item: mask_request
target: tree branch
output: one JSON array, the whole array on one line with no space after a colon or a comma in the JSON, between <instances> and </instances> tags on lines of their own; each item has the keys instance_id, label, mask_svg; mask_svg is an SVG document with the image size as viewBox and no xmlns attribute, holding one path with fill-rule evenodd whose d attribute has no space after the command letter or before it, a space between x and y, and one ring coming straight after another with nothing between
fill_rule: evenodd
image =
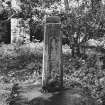
<instances>
[{"instance_id":1,"label":"tree branch","mask_svg":"<svg viewBox=\"0 0 105 105\"><path fill-rule=\"evenodd\" d=\"M7 17L9 18L5 20L0 22L1 24L6 22L10 20L15 14L11 15L10 17Z\"/></svg>"}]
</instances>

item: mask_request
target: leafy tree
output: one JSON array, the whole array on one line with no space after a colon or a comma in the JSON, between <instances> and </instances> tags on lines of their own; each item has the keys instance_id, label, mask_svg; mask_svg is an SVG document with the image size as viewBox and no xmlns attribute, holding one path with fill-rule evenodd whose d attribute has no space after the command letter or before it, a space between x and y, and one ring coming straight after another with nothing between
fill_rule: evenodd
<instances>
[{"instance_id":1,"label":"leafy tree","mask_svg":"<svg viewBox=\"0 0 105 105\"><path fill-rule=\"evenodd\" d=\"M81 45L85 44L85 42L92 38L95 38L96 39L103 36L105 31L104 30L104 14L103 16L104 12L104 4L99 0L95 1L97 0L92 0L90 1L88 0L80 2L80 0L75 0L78 5L76 7L68 6L70 8L65 8L67 9L65 10L70 12L66 12L65 17L66 15L66 24L64 26L63 31L66 36L67 36L70 41L70 47L71 45L73 56L75 52L77 56L80 56L80 49ZM69 4L65 3L65 7L66 6ZM76 50L76 51L73 50L77 49Z\"/></svg>"},{"instance_id":2,"label":"leafy tree","mask_svg":"<svg viewBox=\"0 0 105 105\"><path fill-rule=\"evenodd\" d=\"M6 0L1 0L3 8L1 12L0 10L0 16L4 18L4 21L6 16L7 20L8 20L12 17L21 17L25 19L30 18L30 23L33 33L38 32L36 31L40 26L42 30L43 33L43 17L46 15L55 15L60 16L62 24L62 28L61 29L68 40L69 42L69 44L72 49L72 52L74 56L76 52L76 56L80 56L80 50L81 46L85 44L86 42L87 41L92 38L96 39L103 36L105 31L105 23L104 25L105 20L104 18L105 12L104 14L105 6L101 0L20 0L19 5L19 6L17 9L12 7L11 4L11 0L9 0L7 3ZM65 4L65 9L64 7ZM65 2L62 2L63 1ZM4 5L5 4L7 5Z\"/></svg>"}]
</instances>

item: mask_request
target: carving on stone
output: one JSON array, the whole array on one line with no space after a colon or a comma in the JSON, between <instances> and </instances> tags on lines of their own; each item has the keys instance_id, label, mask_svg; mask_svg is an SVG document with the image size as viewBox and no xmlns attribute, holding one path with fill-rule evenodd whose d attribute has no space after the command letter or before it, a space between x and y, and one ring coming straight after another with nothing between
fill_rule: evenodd
<instances>
[{"instance_id":1,"label":"carving on stone","mask_svg":"<svg viewBox=\"0 0 105 105\"><path fill-rule=\"evenodd\" d=\"M61 34L60 29L61 25L58 20L58 24L56 20L56 23L52 23L50 18L48 18L47 21L48 23L45 24L44 37L44 49L43 58L44 56L43 61L43 67L42 82L43 84L41 85L45 85L47 81L46 82L47 78L57 79L55 78L59 77L59 80L63 80L61 79L62 77L61 78L62 64L61 66L62 59L61 61L62 49L61 51L62 47L62 42L60 42L61 40L61 36L60 32ZM50 20L50 24L49 22L48 20ZM61 84L61 81L60 82Z\"/></svg>"}]
</instances>

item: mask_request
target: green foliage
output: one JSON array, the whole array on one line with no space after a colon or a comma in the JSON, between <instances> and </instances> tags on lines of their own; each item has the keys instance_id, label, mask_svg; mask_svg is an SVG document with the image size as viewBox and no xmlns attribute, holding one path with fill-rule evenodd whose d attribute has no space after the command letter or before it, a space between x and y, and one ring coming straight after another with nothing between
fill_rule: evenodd
<instances>
[{"instance_id":1,"label":"green foliage","mask_svg":"<svg viewBox=\"0 0 105 105\"><path fill-rule=\"evenodd\" d=\"M9 95L11 91L12 84L8 83L10 84L1 84L0 82L0 104L3 105L7 105L7 102L6 101L9 96Z\"/></svg>"},{"instance_id":2,"label":"green foliage","mask_svg":"<svg viewBox=\"0 0 105 105\"><path fill-rule=\"evenodd\" d=\"M42 64L42 52L43 48L42 45L44 44L40 44L30 43L31 44L26 44L21 46L17 46L14 44L8 45L4 45L0 48L2 52L0 54L0 71L2 75L8 78L7 81L14 81L14 83L16 79L23 80L24 80L25 76L26 76L27 79L32 78L34 78L32 74L35 72L33 71L37 71L37 73L40 73L41 72ZM20 75L19 77L17 76Z\"/></svg>"}]
</instances>

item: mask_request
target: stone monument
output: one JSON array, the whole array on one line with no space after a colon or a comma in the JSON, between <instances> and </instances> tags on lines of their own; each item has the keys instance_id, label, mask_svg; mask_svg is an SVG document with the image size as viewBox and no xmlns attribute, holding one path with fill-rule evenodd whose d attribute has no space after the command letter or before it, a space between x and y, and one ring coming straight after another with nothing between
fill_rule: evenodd
<instances>
[{"instance_id":1,"label":"stone monument","mask_svg":"<svg viewBox=\"0 0 105 105\"><path fill-rule=\"evenodd\" d=\"M44 34L44 44L43 59L43 63L42 78L42 86L46 86L47 83L49 78L56 79L54 78L58 78L57 81L59 82L59 86L62 87L63 83L63 78L62 63L62 35L60 30L61 26L60 19L58 16L49 16L51 17L46 17L45 19Z\"/></svg>"},{"instance_id":2,"label":"stone monument","mask_svg":"<svg viewBox=\"0 0 105 105\"><path fill-rule=\"evenodd\" d=\"M21 41L24 40L26 41L30 41L30 30L29 26L28 21L25 20L21 18L12 18L11 21L11 43L15 43L21 40Z\"/></svg>"}]
</instances>

